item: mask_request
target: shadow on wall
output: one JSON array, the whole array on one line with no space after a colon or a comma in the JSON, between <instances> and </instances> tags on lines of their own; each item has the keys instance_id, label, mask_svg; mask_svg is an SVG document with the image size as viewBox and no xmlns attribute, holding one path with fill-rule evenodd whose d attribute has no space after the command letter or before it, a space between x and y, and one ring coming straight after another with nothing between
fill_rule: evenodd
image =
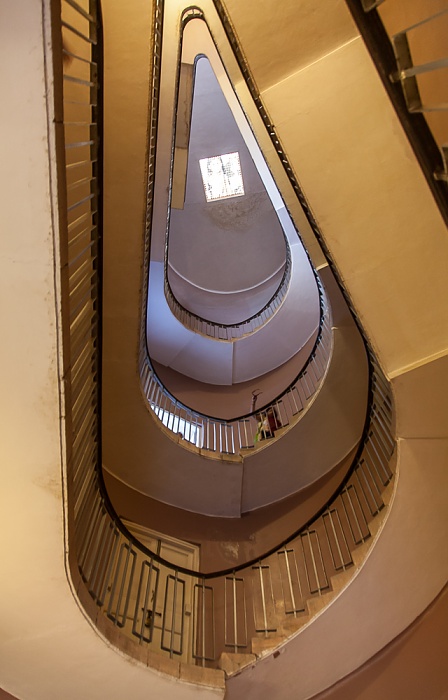
<instances>
[{"instance_id":1,"label":"shadow on wall","mask_svg":"<svg viewBox=\"0 0 448 700\"><path fill-rule=\"evenodd\" d=\"M210 416L226 420L230 420L250 412L251 406L252 390L261 390L257 404L257 409L272 401L279 395L279 387L287 388L300 372L311 351L314 344L314 337L300 351L286 363L257 379L228 386L222 385L205 384L184 375L155 361L151 361L158 376L168 391L185 405L192 409Z\"/></svg>"},{"instance_id":2,"label":"shadow on wall","mask_svg":"<svg viewBox=\"0 0 448 700\"><path fill-rule=\"evenodd\" d=\"M355 449L330 472L313 484L299 493L273 505L245 514L240 518L211 517L182 510L155 500L128 487L104 470L106 489L116 511L124 519L130 520L151 530L162 532L166 535L200 545L200 567L202 572L211 572L239 565L264 554L304 525L329 499L345 476L354 456Z\"/></svg>"}]
</instances>

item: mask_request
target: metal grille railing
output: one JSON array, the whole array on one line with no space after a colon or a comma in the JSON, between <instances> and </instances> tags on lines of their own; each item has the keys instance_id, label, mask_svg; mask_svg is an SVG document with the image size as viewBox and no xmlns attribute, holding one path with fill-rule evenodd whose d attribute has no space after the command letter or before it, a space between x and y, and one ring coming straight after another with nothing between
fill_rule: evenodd
<instances>
[{"instance_id":1,"label":"metal grille railing","mask_svg":"<svg viewBox=\"0 0 448 700\"><path fill-rule=\"evenodd\" d=\"M288 242L285 239L286 249L286 259L284 272L280 284L272 297L258 312L242 322L233 324L221 324L203 318L195 314L184 307L178 302L172 290L168 280L167 272L165 269L165 295L170 309L175 317L185 326L195 332L217 340L228 341L236 340L253 333L266 324L269 320L280 308L287 293L291 277L291 254Z\"/></svg>"},{"instance_id":2,"label":"metal grille railing","mask_svg":"<svg viewBox=\"0 0 448 700\"><path fill-rule=\"evenodd\" d=\"M177 567L147 550L120 524L97 482L95 469L88 460L76 474L75 485L79 494L76 523L79 568L88 589L97 606L124 633L138 642L170 657L216 667L223 651L251 653L257 640L284 633L292 621L300 622L308 612L307 601L332 589L332 576L353 566L353 551L371 537L371 524L385 506L383 494L393 475L390 460L394 447L391 431L392 410L388 387L379 369L373 361L371 368L371 399L363 444L349 477L329 504L308 525L267 555L234 570L205 574Z\"/></svg>"},{"instance_id":3,"label":"metal grille railing","mask_svg":"<svg viewBox=\"0 0 448 700\"><path fill-rule=\"evenodd\" d=\"M308 601L331 588L333 575L353 565L353 551L370 537L372 520L384 509L384 490L394 474L389 463L395 445L391 434L392 410L389 388L374 358L370 353L370 400L364 435L353 469L335 497L310 523L265 556L232 570L206 574L175 566L146 549L127 531L112 508L102 483L100 444L100 277L98 264L101 254L99 181L101 148L98 138L101 114L100 85L97 78L100 53L98 4L93 0L80 5L72 0L64 0L61 10L65 61L64 92L64 115L67 198L67 222L62 271L65 292L66 350L65 364L68 456L68 489L71 530L70 551L74 553L79 572L99 614L104 614L116 628L138 643L168 656L215 668L222 650L252 651L254 640L289 629L290 622L305 615ZM155 42L160 41L159 23L155 21ZM161 3L155 3L155 13L161 13Z\"/></svg>"},{"instance_id":4,"label":"metal grille railing","mask_svg":"<svg viewBox=\"0 0 448 700\"><path fill-rule=\"evenodd\" d=\"M91 567L93 576L98 576L99 562L91 562L91 552L105 531L96 529L97 520L92 518L92 509L96 501L97 487L96 468L101 462L100 428L101 318L101 280L100 269L101 249L101 179L102 175L100 134L102 113L99 68L101 29L99 4L94 0L63 0L58 4L61 18L62 66L62 116L65 147L62 159L65 167L66 235L61 241L64 321L66 333L64 364L67 405L66 410L68 457L69 501L76 525L74 540L77 544L80 565ZM80 524L88 526L88 538L81 540L79 532Z\"/></svg>"},{"instance_id":5,"label":"metal grille railing","mask_svg":"<svg viewBox=\"0 0 448 700\"><path fill-rule=\"evenodd\" d=\"M245 449L253 450L266 445L265 440L274 436L276 431L296 424L316 397L325 378L331 360L333 345L333 337L331 321L331 311L321 284L318 282L320 292L321 314L321 323L315 345L305 366L295 380L273 401L250 414L228 421L211 417L191 409L176 399L164 386L153 369L145 345L140 350L140 373L143 392L149 407L158 420L175 435L181 438L180 443L184 442L206 451L224 454L238 454ZM275 431L270 431L262 427L272 425L272 416L275 416ZM260 441L253 441L258 433Z\"/></svg>"}]
</instances>

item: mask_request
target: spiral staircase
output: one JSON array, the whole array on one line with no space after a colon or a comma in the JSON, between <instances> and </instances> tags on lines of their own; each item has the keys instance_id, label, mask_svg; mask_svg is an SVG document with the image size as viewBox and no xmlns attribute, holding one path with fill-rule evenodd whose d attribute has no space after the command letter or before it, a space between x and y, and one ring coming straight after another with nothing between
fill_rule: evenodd
<instances>
[{"instance_id":1,"label":"spiral staircase","mask_svg":"<svg viewBox=\"0 0 448 700\"><path fill-rule=\"evenodd\" d=\"M105 131L106 165L103 187L95 123L84 132L79 96L71 120L61 114L62 53L76 62L75 39L62 45L59 3L43 3L38 9L23 0L6 12L11 34L20 17L21 43L7 42L21 71L8 86L11 105L18 105L25 94L34 111L13 109L6 122L12 137L9 149L6 216L13 235L5 239L5 283L17 293L8 295L4 349L5 449L10 468L5 473L3 516L5 571L13 573L2 582L4 625L0 685L18 697L119 697L130 692L136 697L246 697L311 698L355 670L402 632L435 598L446 582L446 330L446 229L439 207L444 164L437 170L436 187L429 187L347 9L338 7L330 18L319 12L320 39L308 42L317 9L304 5L299 16L294 2L267 15L230 3L204 3L203 11L217 38L223 26L229 45L218 39L232 72L238 63L257 112L265 108L276 128L256 136L281 159L268 161L312 259L328 282L336 274L365 337L369 368L369 399L361 427L347 452L355 451L352 468L312 519L251 560L209 573L174 564L143 544L120 520L105 490L99 463L128 486L170 504L176 490L198 508L222 469L238 470L236 459L220 448L218 461L159 425L161 403L144 394L141 334L142 272L148 265L141 238L145 198L145 131L148 65L152 68L151 101L158 85L157 62L162 10L177 17L178 6L158 3L135 16L122 7L105 6L106 58ZM256 454L237 456L253 464L291 453L291 441L317 406L325 381L314 402ZM81 33L77 20L88 27L89 46L100 40L94 6L82 9L73 1L63 3L62 25L72 36ZM96 62L83 55L86 72L64 77L93 100L93 123L100 117ZM103 335L98 334L100 283L97 259L104 255ZM133 39L132 51L111 51L128 30ZM15 182L28 192L26 204L15 206ZM103 196L105 243L90 234L99 228ZM260 31L268 20L272 31L260 53ZM284 42L291 36L304 52L284 51ZM155 143L155 115L151 109L149 152ZM281 59L264 67L264 51L278 57L281 42ZM142 117L136 129L124 129L132 114ZM181 647L187 623L193 642ZM147 172L150 191L154 171L150 158ZM194 598L191 608L185 601L189 585ZM100 372L103 378L103 399L97 394ZM78 148L83 164L70 156ZM97 436L102 421L104 448ZM18 146L26 153L19 167ZM149 53L148 26L154 29Z\"/></svg>"}]
</instances>

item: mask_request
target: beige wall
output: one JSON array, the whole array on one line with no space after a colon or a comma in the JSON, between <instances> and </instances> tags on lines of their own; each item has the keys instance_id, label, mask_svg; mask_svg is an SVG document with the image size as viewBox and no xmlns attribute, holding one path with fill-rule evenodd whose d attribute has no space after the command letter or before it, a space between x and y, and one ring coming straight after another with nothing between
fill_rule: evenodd
<instances>
[{"instance_id":1,"label":"beige wall","mask_svg":"<svg viewBox=\"0 0 448 700\"><path fill-rule=\"evenodd\" d=\"M272 117L369 336L387 373L393 376L446 352L448 337L446 281L448 245L445 228L409 146L343 2L305 4L306 12L297 13L297 2L284 3L280 14L271 3L252 0L243 3L228 2L232 19ZM106 133L109 140L107 179L109 209L106 218L110 245L105 261L111 263L111 277L106 279L106 289L115 311L120 313L119 325L108 319L105 336L111 350L106 359L106 430L115 436L105 453L106 463L132 464L134 472L147 479L147 466L138 447L140 435L146 430L153 480L159 489L170 479L179 479L179 471L172 470L166 440L148 420L139 401L135 358L128 350L137 347L138 327L130 312L139 298L141 240L138 233L143 215L144 163L142 156L144 137L141 125L128 134L127 123L145 110L144 76L147 72L147 35L142 22L128 17L118 3L107 2L104 21L109 30L106 64L109 80ZM384 618L368 620L375 633L364 636L348 662L338 666L331 642L325 656L330 663L325 678L332 684L337 673L348 672L392 637L418 615L442 586L445 564L431 558L431 576L416 598L410 596L384 628ZM427 470L432 467L440 478L446 459L445 444L432 444L425 433L419 445L416 459L403 446L408 462L403 470L409 480L400 487L400 504L415 495L415 485L424 483ZM398 546L413 535L414 525L406 518L399 538L382 547L388 563L395 560ZM437 511L433 512L432 493L412 504L414 508L431 510L431 524L443 527L443 492ZM349 593L327 621L337 626L351 610ZM374 566L362 573L368 593L386 574ZM316 26L322 28L323 35L311 47L304 34ZM360 614L367 614L360 580L354 593ZM379 604L388 608L386 590L378 590ZM425 530L418 545L425 552L430 530ZM133 33L129 43L122 41L122 27ZM122 420L123 406L133 418L128 425ZM314 692L322 688L323 678L314 677ZM419 576L411 561L407 561L410 577ZM422 400L421 394L412 392L413 402ZM309 629L315 644L319 634ZM396 535L397 518L390 530ZM124 304L123 288L130 294ZM266 62L267 46L273 51ZM122 240L125 233L127 245L123 251ZM133 83L122 82L131 74ZM114 41L121 50L111 50ZM132 98L131 88L140 94Z\"/></svg>"},{"instance_id":2,"label":"beige wall","mask_svg":"<svg viewBox=\"0 0 448 700\"><path fill-rule=\"evenodd\" d=\"M448 590L446 587L439 596L417 620L417 621L361 668L328 690L314 697L313 700L399 700L445 700L448 696L448 636L446 632L448 621Z\"/></svg>"},{"instance_id":3,"label":"beige wall","mask_svg":"<svg viewBox=\"0 0 448 700\"><path fill-rule=\"evenodd\" d=\"M1 118L5 138L2 166L2 327L2 508L2 567L10 575L1 579L2 633L0 641L1 685L25 700L54 700L78 698L123 698L132 686L134 699L148 697L148 685L156 697L222 697L223 691L203 689L153 673L109 648L86 621L69 589L64 566L64 530L57 358L57 308L59 299L54 280L55 259L49 170L55 165L47 144L52 122L47 113L41 4L27 0L10 0L3 5L0 48L5 72ZM367 123L359 159L352 155L341 178L338 163L348 151L344 140L325 138L333 121L328 115L325 128L316 121L321 137L319 174L309 161L303 175L307 193L324 192L336 213L324 207L325 197L313 197L314 205L345 278L353 283L353 296L389 372L400 374L405 366L446 350L443 300L437 309L434 302L446 298L443 280L446 239L400 131L385 105L380 109L388 125L375 136L377 177L371 172L370 134L376 131L379 112L360 110ZM312 645L305 640L302 654L293 646L285 653L304 682L315 680L314 693L335 680L335 665L342 674L346 657L354 664L362 663L372 640L377 609L385 612L374 644L382 646L424 608L446 581L446 536L442 529L446 523L445 483L447 455L442 440L402 440L403 476L388 526L366 565L342 600L309 627ZM105 256L138 301L141 241L129 236L129 225L141 226L143 215L145 121L129 130L126 117L135 109L146 116L148 27L143 20L150 8L142 3L137 15L127 16L120 2L105 1L106 71L116 71L119 94L109 109L107 203L120 202L121 206L107 214L112 236L121 244L119 258L108 250ZM135 349L138 340L135 322L122 307L120 332L111 361L121 368L125 337ZM362 83L354 79L350 94L322 100L327 112L342 98L347 107L357 107L353 92ZM269 658L268 675L275 687L288 689L284 679L298 680L278 669L279 681L271 673L278 659ZM314 650L322 650L322 640L327 640L324 659L332 662L321 674L312 662ZM366 624L363 649L350 633L357 618ZM345 230L342 204L348 202L352 221L344 250L340 243ZM400 578L387 590L393 563L415 586L404 586ZM117 310L122 298L113 278L105 281ZM389 146L401 164L392 179L388 178ZM133 360L126 369L134 391L139 387ZM423 566L418 570L407 543L417 545ZM389 216L373 228L373 214L386 216L379 204L384 204ZM258 669L260 684L272 699L272 688ZM358 44L352 43L353 72L357 74ZM314 84L330 89L334 72ZM394 295L404 295L404 311L387 284L395 279ZM360 163L366 165L364 178L354 176ZM434 280L427 280L428 264L434 262ZM332 169L321 166L328 149ZM360 231L370 233L362 244L356 239ZM369 182L377 193L369 205ZM420 511L421 523L415 528L414 513ZM369 95L362 93L358 100L369 105ZM397 146L382 137L396 135ZM350 184L364 206L357 206ZM360 252L359 264L348 255ZM384 172L385 184L379 191L380 176ZM383 316L376 312L378 305L387 311ZM251 23L249 4L244 19ZM385 231L400 235L388 239ZM370 67L365 57L358 64ZM116 159L120 148L124 161Z\"/></svg>"},{"instance_id":4,"label":"beige wall","mask_svg":"<svg viewBox=\"0 0 448 700\"><path fill-rule=\"evenodd\" d=\"M405 698L409 700L445 700L448 696L448 668L446 661L448 654L448 636L446 632L448 621L448 591L446 587L440 595L416 621L390 644L358 670L328 690L313 697L313 700L400 700ZM14 696L0 689L0 700L15 700Z\"/></svg>"},{"instance_id":5,"label":"beige wall","mask_svg":"<svg viewBox=\"0 0 448 700\"><path fill-rule=\"evenodd\" d=\"M360 39L355 39L335 52L267 89L263 95L290 158L296 165L299 178L359 315L388 375L400 374L409 367L446 352L448 345L448 298L446 294L446 281L448 274L448 238L443 221L373 66Z\"/></svg>"},{"instance_id":6,"label":"beige wall","mask_svg":"<svg viewBox=\"0 0 448 700\"><path fill-rule=\"evenodd\" d=\"M223 697L223 688L198 687L182 680L180 664L175 678L153 670L114 649L88 620L79 603L66 569L64 435L60 367L60 306L58 234L55 177L54 122L49 3L30 0L8 0L1 5L0 56L3 68L0 113L3 143L0 176L2 203L0 210L0 276L2 336L0 347L1 484L0 497L1 566L0 587L1 614L0 655L0 687L22 700L78 700L82 697L97 700L125 698L131 689L134 700L148 698L148 687L157 698L217 699Z\"/></svg>"}]
</instances>

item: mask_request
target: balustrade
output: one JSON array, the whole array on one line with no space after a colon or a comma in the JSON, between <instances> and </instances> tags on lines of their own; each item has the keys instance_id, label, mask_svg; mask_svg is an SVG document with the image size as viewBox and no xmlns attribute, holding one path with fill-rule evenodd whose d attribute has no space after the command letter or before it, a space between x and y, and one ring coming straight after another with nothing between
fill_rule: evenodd
<instances>
[{"instance_id":1,"label":"balustrade","mask_svg":"<svg viewBox=\"0 0 448 700\"><path fill-rule=\"evenodd\" d=\"M101 115L97 75L100 56L97 5L92 0L89 13L72 0L65 0L63 7L63 26L68 34L64 52L70 59L66 69L64 114L68 189L66 259L62 277L66 294L67 343L65 368L67 421L69 525L70 550L95 609L127 637L165 656L215 668L223 651L250 653L267 635L284 634L305 619L311 601L331 589L334 575L353 566L355 550L371 537L372 526L385 504L384 493L393 476L392 404L388 385L370 350L370 397L363 438L351 471L333 498L308 524L264 556L231 570L206 574L174 565L143 546L125 527L112 508L102 482L100 426L100 279L97 266L101 254L99 191L98 138ZM142 360L143 380L148 401L159 418L169 414L172 428L182 420L195 428L194 444L228 453L249 445L252 435L250 415L237 421L234 428L220 421L210 421L205 428L203 417L180 406L163 390L143 355ZM310 359L297 381L273 404L260 410L261 416L274 407L284 425L308 406L325 376L331 345L331 317L323 295L322 322L318 341ZM73 73L78 67L88 75ZM72 94L74 84L78 93Z\"/></svg>"}]
</instances>

